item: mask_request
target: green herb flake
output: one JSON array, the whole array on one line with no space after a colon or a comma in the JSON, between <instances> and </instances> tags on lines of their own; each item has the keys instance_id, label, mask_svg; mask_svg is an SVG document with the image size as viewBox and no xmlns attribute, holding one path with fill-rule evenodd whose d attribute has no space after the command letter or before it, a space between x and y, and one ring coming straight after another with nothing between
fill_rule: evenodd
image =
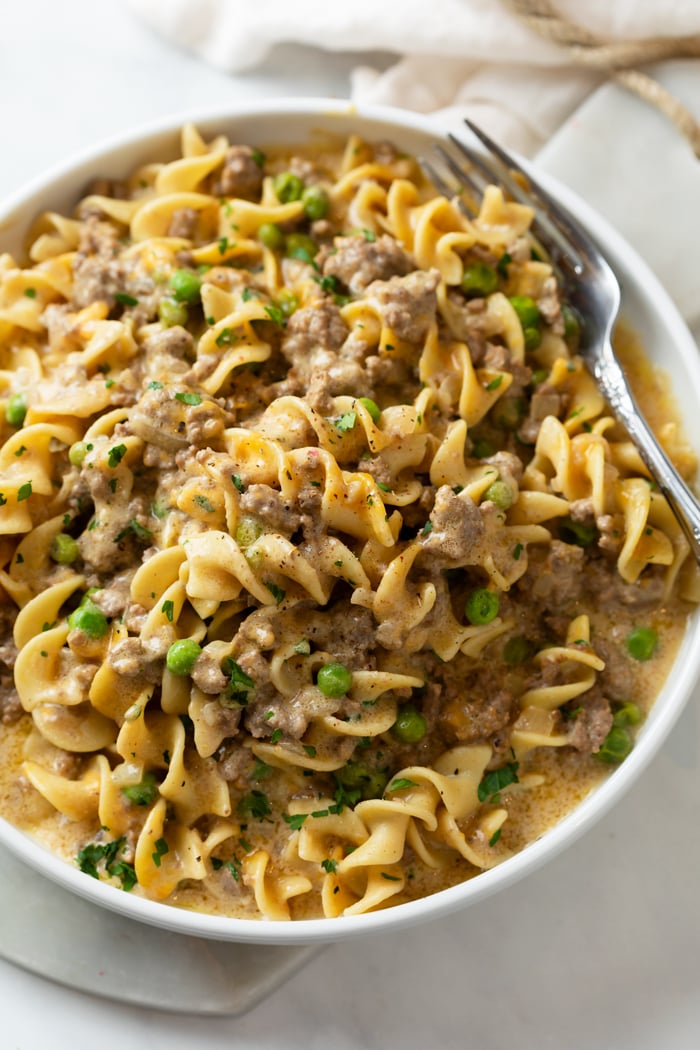
<instances>
[{"instance_id":1,"label":"green herb flake","mask_svg":"<svg viewBox=\"0 0 700 1050\"><path fill-rule=\"evenodd\" d=\"M166 616L167 620L171 623L173 622L174 612L174 602L171 600L167 600L163 602L161 608L161 612Z\"/></svg>"},{"instance_id":2,"label":"green herb flake","mask_svg":"<svg viewBox=\"0 0 700 1050\"><path fill-rule=\"evenodd\" d=\"M286 593L282 588L273 583L267 582L266 586L273 596L275 600L278 605L284 600Z\"/></svg>"},{"instance_id":3,"label":"green herb flake","mask_svg":"<svg viewBox=\"0 0 700 1050\"><path fill-rule=\"evenodd\" d=\"M431 521L427 521L419 534L424 536L430 534L433 530L433 524Z\"/></svg>"},{"instance_id":4,"label":"green herb flake","mask_svg":"<svg viewBox=\"0 0 700 1050\"><path fill-rule=\"evenodd\" d=\"M266 794L254 788L252 791L241 798L238 803L238 813L242 816L249 816L255 819L261 820L270 815L272 811L268 798Z\"/></svg>"},{"instance_id":5,"label":"green herb flake","mask_svg":"<svg viewBox=\"0 0 700 1050\"><path fill-rule=\"evenodd\" d=\"M215 508L209 499L205 496L197 493L193 498L195 504L196 504L208 513L214 513Z\"/></svg>"},{"instance_id":6,"label":"green herb flake","mask_svg":"<svg viewBox=\"0 0 700 1050\"><path fill-rule=\"evenodd\" d=\"M287 814L283 814L283 818L290 827L291 830L295 831L300 830L308 816L309 815L301 813L291 815Z\"/></svg>"},{"instance_id":7,"label":"green herb flake","mask_svg":"<svg viewBox=\"0 0 700 1050\"><path fill-rule=\"evenodd\" d=\"M265 312L273 323L280 327L284 326L286 320L283 312L280 306L274 303L263 306Z\"/></svg>"},{"instance_id":8,"label":"green herb flake","mask_svg":"<svg viewBox=\"0 0 700 1050\"><path fill-rule=\"evenodd\" d=\"M123 458L127 451L127 447L123 444L121 444L111 448L108 453L108 466L113 469L117 467Z\"/></svg>"},{"instance_id":9,"label":"green herb flake","mask_svg":"<svg viewBox=\"0 0 700 1050\"><path fill-rule=\"evenodd\" d=\"M401 881L400 877L392 875L386 872L382 871L381 873L381 877L389 881Z\"/></svg>"},{"instance_id":10,"label":"green herb flake","mask_svg":"<svg viewBox=\"0 0 700 1050\"><path fill-rule=\"evenodd\" d=\"M115 295L115 300L122 305L129 307L133 307L138 305L139 300L131 295L125 293L117 292Z\"/></svg>"},{"instance_id":11,"label":"green herb flake","mask_svg":"<svg viewBox=\"0 0 700 1050\"><path fill-rule=\"evenodd\" d=\"M317 752L316 748L312 745L303 745L303 748L308 757L312 758L316 757Z\"/></svg>"},{"instance_id":12,"label":"green herb flake","mask_svg":"<svg viewBox=\"0 0 700 1050\"><path fill-rule=\"evenodd\" d=\"M511 762L500 768L487 772L480 783L478 787L477 795L480 802L484 802L490 799L511 784L519 782L517 773L518 767L518 762Z\"/></svg>"},{"instance_id":13,"label":"green herb flake","mask_svg":"<svg viewBox=\"0 0 700 1050\"><path fill-rule=\"evenodd\" d=\"M377 486L381 491L389 493L392 491L391 487L387 484L380 481L376 481Z\"/></svg>"},{"instance_id":14,"label":"green herb flake","mask_svg":"<svg viewBox=\"0 0 700 1050\"><path fill-rule=\"evenodd\" d=\"M218 250L220 255L224 255L228 249L229 245L228 239L225 235L218 239Z\"/></svg>"},{"instance_id":15,"label":"green herb flake","mask_svg":"<svg viewBox=\"0 0 700 1050\"><path fill-rule=\"evenodd\" d=\"M305 656L309 655L311 651L310 643L308 639L304 638L295 644L294 649L294 653Z\"/></svg>"},{"instance_id":16,"label":"green herb flake","mask_svg":"<svg viewBox=\"0 0 700 1050\"><path fill-rule=\"evenodd\" d=\"M493 379L484 386L487 391L492 391L498 388L501 385L503 378L502 374Z\"/></svg>"},{"instance_id":17,"label":"green herb flake","mask_svg":"<svg viewBox=\"0 0 700 1050\"><path fill-rule=\"evenodd\" d=\"M154 842L154 852L151 854L154 865L160 869L162 857L169 852L169 847L167 842L164 838L160 838Z\"/></svg>"},{"instance_id":18,"label":"green herb flake","mask_svg":"<svg viewBox=\"0 0 700 1050\"><path fill-rule=\"evenodd\" d=\"M357 418L357 413L353 411L349 411L343 415L336 421L335 426L339 431L344 432L351 430L354 428Z\"/></svg>"},{"instance_id":19,"label":"green herb flake","mask_svg":"<svg viewBox=\"0 0 700 1050\"><path fill-rule=\"evenodd\" d=\"M218 347L228 346L233 344L237 338L236 334L228 327L225 327L216 337L215 342Z\"/></svg>"},{"instance_id":20,"label":"green herb flake","mask_svg":"<svg viewBox=\"0 0 700 1050\"><path fill-rule=\"evenodd\" d=\"M36 289L32 287L24 289L24 295L31 299L35 299L37 294Z\"/></svg>"},{"instance_id":21,"label":"green herb flake","mask_svg":"<svg viewBox=\"0 0 700 1050\"><path fill-rule=\"evenodd\" d=\"M337 861L333 859L324 859L321 863L321 867L329 874L335 873L337 868Z\"/></svg>"},{"instance_id":22,"label":"green herb flake","mask_svg":"<svg viewBox=\"0 0 700 1050\"><path fill-rule=\"evenodd\" d=\"M489 846L494 847L499 840L501 836L501 830L499 827L493 834L489 840Z\"/></svg>"},{"instance_id":23,"label":"green herb flake","mask_svg":"<svg viewBox=\"0 0 700 1050\"><path fill-rule=\"evenodd\" d=\"M154 801L158 794L158 787L155 776L152 772L147 772L139 783L133 785L129 785L122 788L122 793L127 800L134 805L141 806L145 806L149 805Z\"/></svg>"},{"instance_id":24,"label":"green herb flake","mask_svg":"<svg viewBox=\"0 0 700 1050\"><path fill-rule=\"evenodd\" d=\"M147 389L156 390L163 389L163 383L158 381L154 380L147 383Z\"/></svg>"},{"instance_id":25,"label":"green herb flake","mask_svg":"<svg viewBox=\"0 0 700 1050\"><path fill-rule=\"evenodd\" d=\"M28 481L20 486L17 493L17 503L28 499L32 494L32 482Z\"/></svg>"},{"instance_id":26,"label":"green herb flake","mask_svg":"<svg viewBox=\"0 0 700 1050\"><path fill-rule=\"evenodd\" d=\"M418 783L408 778L399 777L395 779L389 784L388 791L396 791L419 786Z\"/></svg>"},{"instance_id":27,"label":"green herb flake","mask_svg":"<svg viewBox=\"0 0 700 1050\"><path fill-rule=\"evenodd\" d=\"M519 543L514 547L512 554L513 559L517 561L519 560L523 550L523 544Z\"/></svg>"},{"instance_id":28,"label":"green herb flake","mask_svg":"<svg viewBox=\"0 0 700 1050\"><path fill-rule=\"evenodd\" d=\"M201 404L202 400L201 396L199 394L192 392L179 392L174 395L175 399L189 406L197 406Z\"/></svg>"}]
</instances>

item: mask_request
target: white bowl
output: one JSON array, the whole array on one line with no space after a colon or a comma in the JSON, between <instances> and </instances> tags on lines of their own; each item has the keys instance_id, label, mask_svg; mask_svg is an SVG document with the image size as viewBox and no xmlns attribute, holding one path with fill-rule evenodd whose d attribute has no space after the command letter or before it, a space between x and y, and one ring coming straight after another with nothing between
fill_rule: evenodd
<instances>
[{"instance_id":1,"label":"white bowl","mask_svg":"<svg viewBox=\"0 0 700 1050\"><path fill-rule=\"evenodd\" d=\"M691 618L671 673L639 735L631 755L567 817L511 859L461 884L416 901L355 917L278 922L224 918L188 911L136 897L91 878L51 854L1 818L0 843L33 868L78 895L132 919L185 934L230 941L269 944L311 944L344 939L421 922L476 903L530 873L582 835L624 795L662 745L681 712L700 673L700 611ZM224 132L232 140L256 145L305 143L316 130L339 134L355 131L370 139L389 139L410 153L423 154L442 133L430 119L399 110L383 108L358 108L350 103L318 99L290 99L249 104L203 113L186 113L105 143L43 176L0 207L0 249L21 256L29 224L43 210L71 211L89 180L97 176L123 177L142 162L176 157L183 122L192 120L206 136ZM697 410L697 392L700 388L700 354L674 304L650 269L616 231L580 198L550 177L538 172L543 184L577 215L600 244L618 274L623 288L623 312L642 339L646 354L669 375L687 436L693 448L700 449L700 414Z\"/></svg>"}]
</instances>

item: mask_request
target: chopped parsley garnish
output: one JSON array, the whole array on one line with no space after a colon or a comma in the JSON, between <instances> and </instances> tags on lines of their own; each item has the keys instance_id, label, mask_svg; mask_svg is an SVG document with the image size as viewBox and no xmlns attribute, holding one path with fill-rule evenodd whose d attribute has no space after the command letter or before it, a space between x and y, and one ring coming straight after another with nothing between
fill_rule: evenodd
<instances>
[{"instance_id":1,"label":"chopped parsley garnish","mask_svg":"<svg viewBox=\"0 0 700 1050\"><path fill-rule=\"evenodd\" d=\"M427 521L421 530L420 534L424 536L427 535L433 531L433 524L431 521Z\"/></svg>"},{"instance_id":2,"label":"chopped parsley garnish","mask_svg":"<svg viewBox=\"0 0 700 1050\"><path fill-rule=\"evenodd\" d=\"M333 293L337 291L338 285L338 279L333 275L325 275L327 276L320 277L314 276L314 280L318 283L322 291Z\"/></svg>"},{"instance_id":3,"label":"chopped parsley garnish","mask_svg":"<svg viewBox=\"0 0 700 1050\"><path fill-rule=\"evenodd\" d=\"M378 488L382 491L387 492L387 493L392 491L391 487L387 484L378 480L376 483Z\"/></svg>"},{"instance_id":4,"label":"chopped parsley garnish","mask_svg":"<svg viewBox=\"0 0 700 1050\"><path fill-rule=\"evenodd\" d=\"M201 404L202 400L201 396L199 394L192 392L177 392L174 396L176 400L191 406L196 406Z\"/></svg>"},{"instance_id":5,"label":"chopped parsley garnish","mask_svg":"<svg viewBox=\"0 0 700 1050\"><path fill-rule=\"evenodd\" d=\"M253 790L241 798L238 803L238 813L242 816L249 816L255 819L261 820L270 815L272 811L268 798L265 793L253 788Z\"/></svg>"},{"instance_id":6,"label":"chopped parsley garnish","mask_svg":"<svg viewBox=\"0 0 700 1050\"><path fill-rule=\"evenodd\" d=\"M116 468L123 458L127 451L127 447L123 444L120 444L111 448L108 453L108 464L110 468Z\"/></svg>"},{"instance_id":7,"label":"chopped parsley garnish","mask_svg":"<svg viewBox=\"0 0 700 1050\"><path fill-rule=\"evenodd\" d=\"M166 617L168 621L172 623L174 615L174 602L171 600L167 600L163 602L161 607L161 611Z\"/></svg>"},{"instance_id":8,"label":"chopped parsley garnish","mask_svg":"<svg viewBox=\"0 0 700 1050\"><path fill-rule=\"evenodd\" d=\"M224 673L228 674L230 679L226 694L226 698L237 705L246 706L248 702L248 693L255 688L255 684L252 678L246 674L237 662L229 657L225 662L223 667Z\"/></svg>"},{"instance_id":9,"label":"chopped parsley garnish","mask_svg":"<svg viewBox=\"0 0 700 1050\"><path fill-rule=\"evenodd\" d=\"M256 164L259 168L263 169L266 160L265 155L261 150L257 149L252 149L251 154L251 158Z\"/></svg>"},{"instance_id":10,"label":"chopped parsley garnish","mask_svg":"<svg viewBox=\"0 0 700 1050\"><path fill-rule=\"evenodd\" d=\"M158 794L158 787L155 776L152 772L147 772L139 783L133 785L129 785L122 788L122 793L128 801L137 806L146 806L151 804L155 799Z\"/></svg>"},{"instance_id":11,"label":"chopped parsley garnish","mask_svg":"<svg viewBox=\"0 0 700 1050\"><path fill-rule=\"evenodd\" d=\"M499 375L486 384L485 389L488 391L492 391L498 388L501 384L503 379L503 375Z\"/></svg>"},{"instance_id":12,"label":"chopped parsley garnish","mask_svg":"<svg viewBox=\"0 0 700 1050\"><path fill-rule=\"evenodd\" d=\"M519 543L514 547L512 554L513 558L517 561L520 557L523 550L523 544Z\"/></svg>"},{"instance_id":13,"label":"chopped parsley garnish","mask_svg":"<svg viewBox=\"0 0 700 1050\"><path fill-rule=\"evenodd\" d=\"M231 481L240 494L244 492L244 485L241 478L238 474L231 474Z\"/></svg>"},{"instance_id":14,"label":"chopped parsley garnish","mask_svg":"<svg viewBox=\"0 0 700 1050\"><path fill-rule=\"evenodd\" d=\"M354 428L357 418L357 413L353 411L349 411L340 417L335 424L336 428L342 432L348 431Z\"/></svg>"},{"instance_id":15,"label":"chopped parsley garnish","mask_svg":"<svg viewBox=\"0 0 700 1050\"><path fill-rule=\"evenodd\" d=\"M163 383L158 381L154 380L147 383L147 389L157 390L159 389L163 389Z\"/></svg>"},{"instance_id":16,"label":"chopped parsley garnish","mask_svg":"<svg viewBox=\"0 0 700 1050\"><path fill-rule=\"evenodd\" d=\"M229 245L228 239L225 235L218 239L218 250L220 255L224 255L228 249Z\"/></svg>"},{"instance_id":17,"label":"chopped parsley garnish","mask_svg":"<svg viewBox=\"0 0 700 1050\"><path fill-rule=\"evenodd\" d=\"M169 852L169 847L167 842L164 838L160 838L154 842L154 851L151 856L154 864L156 867L160 867L162 857Z\"/></svg>"},{"instance_id":18,"label":"chopped parsley garnish","mask_svg":"<svg viewBox=\"0 0 700 1050\"><path fill-rule=\"evenodd\" d=\"M315 758L317 753L315 746L311 745L303 745L304 751L306 752L307 756L311 758Z\"/></svg>"},{"instance_id":19,"label":"chopped parsley garnish","mask_svg":"<svg viewBox=\"0 0 700 1050\"><path fill-rule=\"evenodd\" d=\"M311 651L310 643L308 639L304 638L295 644L294 648L294 652L298 655L309 655Z\"/></svg>"},{"instance_id":20,"label":"chopped parsley garnish","mask_svg":"<svg viewBox=\"0 0 700 1050\"><path fill-rule=\"evenodd\" d=\"M270 591L278 605L284 600L286 593L282 588L273 583L267 582L266 586Z\"/></svg>"},{"instance_id":21,"label":"chopped parsley garnish","mask_svg":"<svg viewBox=\"0 0 700 1050\"><path fill-rule=\"evenodd\" d=\"M382 871L381 873L381 877L389 881L401 881L400 877L392 875L386 872Z\"/></svg>"},{"instance_id":22,"label":"chopped parsley garnish","mask_svg":"<svg viewBox=\"0 0 700 1050\"><path fill-rule=\"evenodd\" d=\"M324 859L321 863L322 868L329 874L335 873L337 866L337 861L333 859Z\"/></svg>"},{"instance_id":23,"label":"chopped parsley garnish","mask_svg":"<svg viewBox=\"0 0 700 1050\"><path fill-rule=\"evenodd\" d=\"M241 294L241 298L243 302L247 302L252 300L258 298L259 293L253 289L246 286Z\"/></svg>"},{"instance_id":24,"label":"chopped parsley garnish","mask_svg":"<svg viewBox=\"0 0 700 1050\"><path fill-rule=\"evenodd\" d=\"M488 800L505 788L510 785L518 782L518 777L517 773L518 767L518 762L511 762L500 768L487 772L480 783L478 787L477 795L480 802L484 802Z\"/></svg>"},{"instance_id":25,"label":"chopped parsley garnish","mask_svg":"<svg viewBox=\"0 0 700 1050\"><path fill-rule=\"evenodd\" d=\"M19 487L17 494L17 501L19 502L23 501L27 499L31 496L32 492L32 482L28 481Z\"/></svg>"},{"instance_id":26,"label":"chopped parsley garnish","mask_svg":"<svg viewBox=\"0 0 700 1050\"><path fill-rule=\"evenodd\" d=\"M274 744L278 743L282 738L283 734L283 730L280 728L275 728L272 733L270 739L270 743Z\"/></svg>"},{"instance_id":27,"label":"chopped parsley garnish","mask_svg":"<svg viewBox=\"0 0 700 1050\"><path fill-rule=\"evenodd\" d=\"M512 262L512 258L508 252L505 252L499 259L496 267L501 277L507 280L508 276L508 265Z\"/></svg>"},{"instance_id":28,"label":"chopped parsley garnish","mask_svg":"<svg viewBox=\"0 0 700 1050\"><path fill-rule=\"evenodd\" d=\"M391 782L387 790L392 791L396 791L418 786L418 783L408 778L399 777Z\"/></svg>"},{"instance_id":29,"label":"chopped parsley garnish","mask_svg":"<svg viewBox=\"0 0 700 1050\"><path fill-rule=\"evenodd\" d=\"M153 538L153 534L150 530L139 523L136 519L132 518L128 524L118 533L114 540L115 543L120 543L130 532L139 540L145 543L150 543Z\"/></svg>"},{"instance_id":30,"label":"chopped parsley garnish","mask_svg":"<svg viewBox=\"0 0 700 1050\"><path fill-rule=\"evenodd\" d=\"M35 288L31 287L24 290L24 295L29 298L33 299L36 298L37 293Z\"/></svg>"},{"instance_id":31,"label":"chopped parsley garnish","mask_svg":"<svg viewBox=\"0 0 700 1050\"><path fill-rule=\"evenodd\" d=\"M131 295L125 293L117 292L115 296L116 301L122 305L130 307L138 305L139 300Z\"/></svg>"},{"instance_id":32,"label":"chopped parsley garnish","mask_svg":"<svg viewBox=\"0 0 700 1050\"><path fill-rule=\"evenodd\" d=\"M283 818L289 825L291 830L300 830L307 818L308 814L299 813L291 815L287 814L283 814Z\"/></svg>"},{"instance_id":33,"label":"chopped parsley garnish","mask_svg":"<svg viewBox=\"0 0 700 1050\"><path fill-rule=\"evenodd\" d=\"M228 327L225 327L216 337L215 342L218 347L228 346L233 344L237 338L236 334Z\"/></svg>"},{"instance_id":34,"label":"chopped parsley garnish","mask_svg":"<svg viewBox=\"0 0 700 1050\"><path fill-rule=\"evenodd\" d=\"M137 882L134 867L119 857L126 843L126 837L121 838L105 843L89 843L78 852L76 859L79 869L84 873L96 879L100 879L99 866L103 863L106 872L109 876L120 879L124 891L130 891Z\"/></svg>"},{"instance_id":35,"label":"chopped parsley garnish","mask_svg":"<svg viewBox=\"0 0 700 1050\"><path fill-rule=\"evenodd\" d=\"M210 500L205 496L197 493L193 498L196 504L208 513L213 513L215 509Z\"/></svg>"},{"instance_id":36,"label":"chopped parsley garnish","mask_svg":"<svg viewBox=\"0 0 700 1050\"><path fill-rule=\"evenodd\" d=\"M277 325L281 327L286 323L286 320L282 308L276 304L269 304L264 306L264 309L270 320Z\"/></svg>"},{"instance_id":37,"label":"chopped parsley garnish","mask_svg":"<svg viewBox=\"0 0 700 1050\"><path fill-rule=\"evenodd\" d=\"M489 846L493 847L497 843L501 836L501 830L499 827L493 834L489 840Z\"/></svg>"}]
</instances>

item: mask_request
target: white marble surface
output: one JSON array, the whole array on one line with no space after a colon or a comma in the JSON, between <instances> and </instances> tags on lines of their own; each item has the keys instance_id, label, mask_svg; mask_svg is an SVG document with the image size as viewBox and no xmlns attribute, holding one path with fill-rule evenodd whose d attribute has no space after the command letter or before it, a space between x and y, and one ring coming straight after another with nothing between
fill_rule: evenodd
<instances>
[{"instance_id":1,"label":"white marble surface","mask_svg":"<svg viewBox=\"0 0 700 1050\"><path fill-rule=\"evenodd\" d=\"M265 1050L465 1048L536 1050L695 1050L700 1044L700 912L697 890L700 850L697 816L700 806L698 691L660 755L619 808L565 854L507 893L451 918L394 934L327 948L273 994L240 1018L203 1018L129 1006L61 987L0 960L0 1044L4 1050L76 1050L106 1043L152 1050L226 1047ZM244 77L228 78L167 47L135 23L116 0L25 0L4 5L0 35L1 197L50 165L92 142L159 115L254 95L347 95L352 55L325 56L297 48L282 48L265 67ZM52 921L29 894L23 908L28 938L38 922ZM164 952L162 970L179 970ZM105 964L110 960L110 942L105 937Z\"/></svg>"}]
</instances>

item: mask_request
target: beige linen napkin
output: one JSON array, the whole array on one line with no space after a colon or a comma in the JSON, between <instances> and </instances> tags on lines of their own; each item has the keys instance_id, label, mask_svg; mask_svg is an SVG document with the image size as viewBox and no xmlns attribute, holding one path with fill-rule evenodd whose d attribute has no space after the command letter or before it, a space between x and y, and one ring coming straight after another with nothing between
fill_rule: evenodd
<instances>
[{"instance_id":1,"label":"beige linen napkin","mask_svg":"<svg viewBox=\"0 0 700 1050\"><path fill-rule=\"evenodd\" d=\"M654 38L662 45L673 37L684 37L700 51L700 0L564 0L551 2L528 0L297 0L129 0L129 7L162 35L218 67L237 74L263 62L278 43L299 43L335 51L358 51L358 66L352 75L351 96L356 102L392 105L434 114L440 127L460 128L463 115L472 117L506 145L538 160L605 214L651 264L690 323L700 328L700 299L696 287L700 264L700 163L681 134L649 104L609 81L603 70L572 61L571 52L536 31L516 11L549 10L576 24L580 35L594 34L613 45ZM700 59L659 64L648 70L700 118ZM361 65L364 54L377 49L392 53L381 71Z\"/></svg>"}]
</instances>

